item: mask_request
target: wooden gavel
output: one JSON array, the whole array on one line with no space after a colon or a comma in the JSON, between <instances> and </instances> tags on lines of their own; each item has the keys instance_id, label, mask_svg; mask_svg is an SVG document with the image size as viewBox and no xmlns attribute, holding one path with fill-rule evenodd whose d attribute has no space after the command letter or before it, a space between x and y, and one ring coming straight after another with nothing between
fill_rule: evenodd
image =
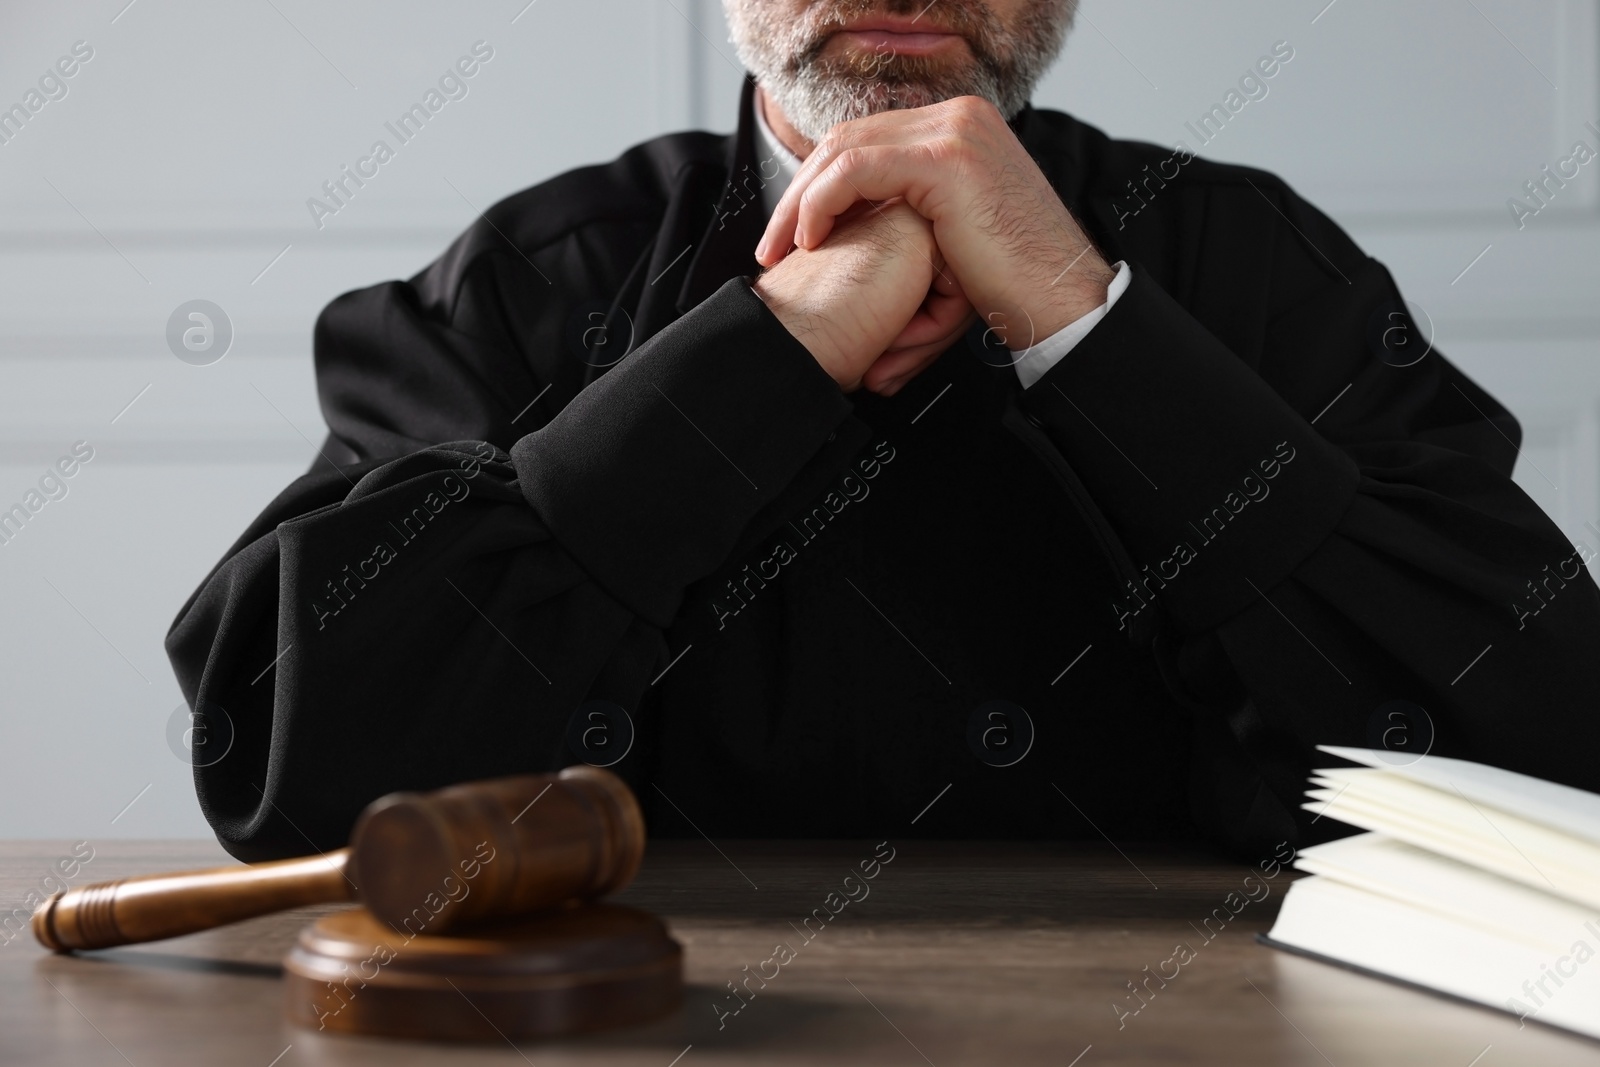
<instances>
[{"instance_id":1,"label":"wooden gavel","mask_svg":"<svg viewBox=\"0 0 1600 1067\"><path fill-rule=\"evenodd\" d=\"M519 776L453 786L426 794L396 793L372 802L357 819L348 847L327 854L237 867L144 876L83 886L52 895L31 916L35 938L52 950L96 949L173 937L303 905L357 901L397 932L439 934L475 920L508 918L577 899L590 899L618 891L632 880L642 859L645 834L641 811L630 789L611 772L588 766L574 766L555 774Z\"/></svg>"}]
</instances>

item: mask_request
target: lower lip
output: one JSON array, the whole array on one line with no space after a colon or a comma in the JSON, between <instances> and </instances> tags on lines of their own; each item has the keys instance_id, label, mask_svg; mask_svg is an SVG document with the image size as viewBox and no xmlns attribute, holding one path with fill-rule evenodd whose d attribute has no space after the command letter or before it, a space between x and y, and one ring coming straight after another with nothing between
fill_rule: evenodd
<instances>
[{"instance_id":1,"label":"lower lip","mask_svg":"<svg viewBox=\"0 0 1600 1067\"><path fill-rule=\"evenodd\" d=\"M963 42L961 35L948 33L904 33L876 30L839 31L838 37L861 49L876 52L890 52L900 54L930 54Z\"/></svg>"}]
</instances>

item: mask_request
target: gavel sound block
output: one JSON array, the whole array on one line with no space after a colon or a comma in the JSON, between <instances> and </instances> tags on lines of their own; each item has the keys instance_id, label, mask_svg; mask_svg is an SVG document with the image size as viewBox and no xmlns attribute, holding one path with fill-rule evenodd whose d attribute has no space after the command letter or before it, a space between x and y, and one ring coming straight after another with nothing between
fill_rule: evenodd
<instances>
[{"instance_id":1,"label":"gavel sound block","mask_svg":"<svg viewBox=\"0 0 1600 1067\"><path fill-rule=\"evenodd\" d=\"M681 1000L681 950L658 919L646 912L591 901L628 885L642 860L645 827L636 800L623 782L605 770L579 765L555 775L522 776L456 786L426 794L394 794L369 804L352 831L350 847L323 856L204 871L139 877L71 889L42 903L31 920L37 940L57 951L101 948L171 937L305 904L358 900L366 906L328 915L305 929L285 962L287 1015L292 1022L325 1030L461 1040L546 1036L642 1021L670 1010Z\"/></svg>"}]
</instances>

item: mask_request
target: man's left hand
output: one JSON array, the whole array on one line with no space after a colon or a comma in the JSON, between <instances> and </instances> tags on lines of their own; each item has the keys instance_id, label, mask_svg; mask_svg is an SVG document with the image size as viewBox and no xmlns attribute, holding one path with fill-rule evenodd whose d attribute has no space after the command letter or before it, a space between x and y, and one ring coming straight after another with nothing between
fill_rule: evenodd
<instances>
[{"instance_id":1,"label":"man's left hand","mask_svg":"<svg viewBox=\"0 0 1600 1067\"><path fill-rule=\"evenodd\" d=\"M857 202L901 198L933 224L935 240L954 279L983 320L1012 351L1022 351L1103 304L1114 274L992 103L969 95L924 108L890 111L837 125L805 160L772 215L756 259L769 268L795 247L813 249L828 236L836 218Z\"/></svg>"}]
</instances>

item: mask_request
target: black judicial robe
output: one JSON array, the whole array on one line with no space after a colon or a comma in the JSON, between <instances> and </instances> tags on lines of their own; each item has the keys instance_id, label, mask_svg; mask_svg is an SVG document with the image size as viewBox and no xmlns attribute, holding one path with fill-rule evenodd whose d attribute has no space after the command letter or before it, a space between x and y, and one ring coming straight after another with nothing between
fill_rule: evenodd
<instances>
[{"instance_id":1,"label":"black judicial robe","mask_svg":"<svg viewBox=\"0 0 1600 1067\"><path fill-rule=\"evenodd\" d=\"M272 500L182 609L166 642L183 694L224 756L196 761L202 810L231 854L254 861L342 845L361 806L385 792L617 758L657 835L1206 838L1248 857L1341 831L1299 809L1319 742L1458 755L1597 789L1600 599L1572 544L1509 479L1520 431L1507 411L1435 351L1417 361L1392 277L1274 175L1110 138L1065 114L1027 108L1012 125L1110 260L1132 264L1129 290L1078 348L1026 392L975 335L954 346L894 399L841 393L749 288L763 218L747 81L737 134L674 133L503 199L419 275L339 296L316 323L314 363L330 435L318 464Z\"/></svg>"}]
</instances>

